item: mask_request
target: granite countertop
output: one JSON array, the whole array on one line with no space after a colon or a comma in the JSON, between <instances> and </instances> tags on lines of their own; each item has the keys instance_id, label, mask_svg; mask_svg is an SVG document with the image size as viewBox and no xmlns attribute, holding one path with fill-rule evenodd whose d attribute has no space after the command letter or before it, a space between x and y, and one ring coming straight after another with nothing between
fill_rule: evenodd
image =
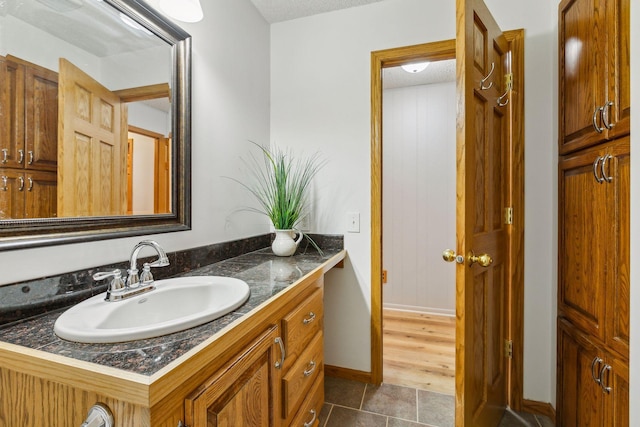
<instances>
[{"instance_id":1,"label":"granite countertop","mask_svg":"<svg viewBox=\"0 0 640 427\"><path fill-rule=\"evenodd\" d=\"M316 252L286 257L277 257L267 248L198 268L179 276L196 276L207 275L226 276L241 279L248 283L251 294L246 303L232 312L218 319L187 330L154 338L127 342L108 344L86 344L67 341L55 336L53 329L54 323L65 309L61 309L0 328L0 341L71 358L120 369L134 373L150 376L232 323L308 274L342 251L337 249L325 250L322 257Z\"/></svg>"}]
</instances>

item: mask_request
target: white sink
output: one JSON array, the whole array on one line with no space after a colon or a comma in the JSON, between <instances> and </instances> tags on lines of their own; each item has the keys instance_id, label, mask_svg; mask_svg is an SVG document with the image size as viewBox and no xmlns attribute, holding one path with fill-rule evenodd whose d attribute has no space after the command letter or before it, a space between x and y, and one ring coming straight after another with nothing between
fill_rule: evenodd
<instances>
[{"instance_id":1,"label":"white sink","mask_svg":"<svg viewBox=\"0 0 640 427\"><path fill-rule=\"evenodd\" d=\"M55 321L54 330L59 337L72 341L87 343L109 343L136 340L159 336L183 330L211 321L236 309L248 299L250 293L249 286L242 280L227 277L213 276L193 276L154 281L156 289L121 301L106 302L104 293L90 298L68 309Z\"/></svg>"}]
</instances>

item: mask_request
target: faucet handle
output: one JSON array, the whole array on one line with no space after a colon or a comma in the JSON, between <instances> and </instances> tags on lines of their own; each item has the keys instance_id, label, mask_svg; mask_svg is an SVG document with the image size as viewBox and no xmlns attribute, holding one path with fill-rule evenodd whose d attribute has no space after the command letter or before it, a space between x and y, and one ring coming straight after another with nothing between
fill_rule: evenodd
<instances>
[{"instance_id":1,"label":"faucet handle","mask_svg":"<svg viewBox=\"0 0 640 427\"><path fill-rule=\"evenodd\" d=\"M150 270L151 270L151 265L148 263L144 263L142 272L140 276L140 280L143 284L152 283L154 279L152 274Z\"/></svg>"},{"instance_id":2,"label":"faucet handle","mask_svg":"<svg viewBox=\"0 0 640 427\"><path fill-rule=\"evenodd\" d=\"M113 278L109 284L108 293L121 291L125 289L125 284L122 278L121 270L117 269L110 272L100 272L96 273L92 276L94 280L99 281L111 277Z\"/></svg>"}]
</instances>

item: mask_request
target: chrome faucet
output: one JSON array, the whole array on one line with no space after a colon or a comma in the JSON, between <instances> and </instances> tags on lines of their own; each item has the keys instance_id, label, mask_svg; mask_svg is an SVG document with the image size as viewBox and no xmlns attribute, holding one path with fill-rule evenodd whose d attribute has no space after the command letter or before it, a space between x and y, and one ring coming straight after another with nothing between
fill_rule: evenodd
<instances>
[{"instance_id":1,"label":"chrome faucet","mask_svg":"<svg viewBox=\"0 0 640 427\"><path fill-rule=\"evenodd\" d=\"M169 265L169 261L165 252L156 241L146 240L140 242L134 246L130 258L130 267L127 271L128 275L126 282L122 279L121 270L116 270L109 272L100 272L93 275L93 280L102 280L111 277L112 279L108 287L105 300L108 301L118 301L155 289L153 285L153 276L150 271L151 267L160 267ZM142 275L138 275L137 262L137 258L140 251L145 246L151 247L158 253L158 259L150 263L144 263Z\"/></svg>"},{"instance_id":2,"label":"chrome faucet","mask_svg":"<svg viewBox=\"0 0 640 427\"><path fill-rule=\"evenodd\" d=\"M140 242L134 246L130 258L130 267L127 271L128 275L126 285L129 288L137 288L142 280L142 286L153 282L153 277L150 271L150 267L161 267L169 265L169 261L165 252L158 243L152 240L146 240ZM150 263L145 263L143 267L142 279L138 274L139 270L137 268L137 258L140 251L145 246L151 247L158 253L158 259Z\"/></svg>"}]
</instances>

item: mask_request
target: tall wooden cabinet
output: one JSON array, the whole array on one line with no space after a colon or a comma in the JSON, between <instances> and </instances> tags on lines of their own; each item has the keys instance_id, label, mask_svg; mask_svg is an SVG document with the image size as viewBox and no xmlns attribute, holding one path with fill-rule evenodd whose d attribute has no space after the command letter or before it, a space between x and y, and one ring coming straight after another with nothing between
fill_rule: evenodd
<instances>
[{"instance_id":1,"label":"tall wooden cabinet","mask_svg":"<svg viewBox=\"0 0 640 427\"><path fill-rule=\"evenodd\" d=\"M558 427L589 426L628 426L629 296L630 153L629 28L629 0L563 0L559 7L559 62L560 70L559 93L559 156L558 201L559 211L558 284L557 423Z\"/></svg>"},{"instance_id":2,"label":"tall wooden cabinet","mask_svg":"<svg viewBox=\"0 0 640 427\"><path fill-rule=\"evenodd\" d=\"M57 216L57 198L49 195L56 195L57 187L56 180L57 160L58 94L57 73L14 57L0 57L0 219L37 218L47 218Z\"/></svg>"}]
</instances>

